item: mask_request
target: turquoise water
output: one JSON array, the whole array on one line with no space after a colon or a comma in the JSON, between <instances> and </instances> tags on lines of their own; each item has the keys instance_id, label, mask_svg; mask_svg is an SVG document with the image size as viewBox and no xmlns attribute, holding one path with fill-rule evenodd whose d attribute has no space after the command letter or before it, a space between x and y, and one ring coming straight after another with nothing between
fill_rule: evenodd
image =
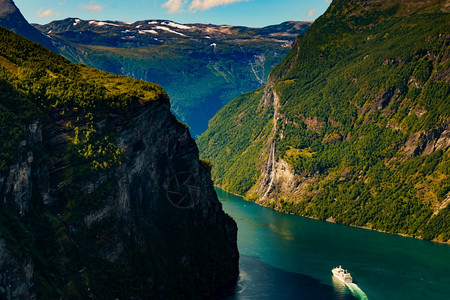
<instances>
[{"instance_id":1,"label":"turquoise water","mask_svg":"<svg viewBox=\"0 0 450 300\"><path fill-rule=\"evenodd\" d=\"M325 222L281 213L257 205L216 188L217 194L223 205L225 211L234 218L238 225L238 245L241 257L240 263L241 275L234 294L228 299L428 299L450 299L450 246ZM331 269L340 265L350 271L357 286L347 287L332 277Z\"/></svg>"}]
</instances>

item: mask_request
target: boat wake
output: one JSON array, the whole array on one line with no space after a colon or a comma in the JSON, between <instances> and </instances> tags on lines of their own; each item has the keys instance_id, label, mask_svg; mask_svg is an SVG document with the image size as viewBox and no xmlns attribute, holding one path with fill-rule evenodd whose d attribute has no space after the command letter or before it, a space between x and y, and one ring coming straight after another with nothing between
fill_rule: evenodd
<instances>
[{"instance_id":1,"label":"boat wake","mask_svg":"<svg viewBox=\"0 0 450 300\"><path fill-rule=\"evenodd\" d=\"M368 298L366 294L354 283L347 283L348 288L349 288L353 295L357 297L362 300L368 300Z\"/></svg>"}]
</instances>

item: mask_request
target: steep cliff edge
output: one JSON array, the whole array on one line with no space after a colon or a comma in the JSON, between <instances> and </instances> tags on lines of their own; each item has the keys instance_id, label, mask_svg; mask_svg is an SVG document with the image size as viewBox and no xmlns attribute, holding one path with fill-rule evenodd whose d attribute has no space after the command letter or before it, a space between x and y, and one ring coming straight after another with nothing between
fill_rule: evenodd
<instances>
[{"instance_id":1,"label":"steep cliff edge","mask_svg":"<svg viewBox=\"0 0 450 300\"><path fill-rule=\"evenodd\" d=\"M199 160L197 148L186 127L171 114L169 100L164 91L157 85L99 71L80 65L76 65L0 27L0 139L4 146L0 152L0 276L0 298L13 299L100 298L104 299L191 298L209 298L220 289L234 283L238 275L237 228L235 222L224 213L213 188L208 164Z\"/></svg>"},{"instance_id":2,"label":"steep cliff edge","mask_svg":"<svg viewBox=\"0 0 450 300\"><path fill-rule=\"evenodd\" d=\"M198 140L201 155L213 163L212 175L217 185L264 205L283 211L335 222L445 242L450 242L449 173L450 124L449 45L449 8L445 1L385 1L381 0L361 1L343 1L335 0L324 14L314 22L309 31L299 37L284 60L273 69L266 87L238 97L222 109L210 122L210 127Z\"/></svg>"}]
</instances>

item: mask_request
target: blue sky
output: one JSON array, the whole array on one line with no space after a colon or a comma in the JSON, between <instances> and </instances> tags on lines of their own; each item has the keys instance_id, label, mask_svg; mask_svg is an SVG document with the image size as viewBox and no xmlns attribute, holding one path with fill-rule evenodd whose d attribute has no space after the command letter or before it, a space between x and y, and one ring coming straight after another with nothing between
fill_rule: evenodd
<instances>
[{"instance_id":1,"label":"blue sky","mask_svg":"<svg viewBox=\"0 0 450 300\"><path fill-rule=\"evenodd\" d=\"M13 0L28 21L32 23L44 24L69 17L76 17L88 20L92 19L99 20L116 20L130 22L148 19L167 19L182 23L203 23L237 25L259 27L276 24L289 20L302 21L307 20L312 21L322 14L330 4L331 0Z\"/></svg>"}]
</instances>

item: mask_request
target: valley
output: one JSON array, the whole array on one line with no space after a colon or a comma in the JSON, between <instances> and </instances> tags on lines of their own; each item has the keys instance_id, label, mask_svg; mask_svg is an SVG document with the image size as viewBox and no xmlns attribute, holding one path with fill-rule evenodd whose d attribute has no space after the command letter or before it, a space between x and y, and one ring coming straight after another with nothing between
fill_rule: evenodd
<instances>
[{"instance_id":1,"label":"valley","mask_svg":"<svg viewBox=\"0 0 450 300\"><path fill-rule=\"evenodd\" d=\"M209 120L221 107L240 94L263 86L271 69L288 53L291 44L299 34L303 34L310 26L310 22L288 22L262 28L253 28L223 25L191 24L180 24L167 20L151 20L139 21L132 24L116 21L100 21L71 18L65 20L55 21L45 25L34 25L57 46L58 51L73 62L79 62L106 71L156 83L162 86L171 98L172 110L180 120L188 125L195 138L207 129Z\"/></svg>"}]
</instances>

